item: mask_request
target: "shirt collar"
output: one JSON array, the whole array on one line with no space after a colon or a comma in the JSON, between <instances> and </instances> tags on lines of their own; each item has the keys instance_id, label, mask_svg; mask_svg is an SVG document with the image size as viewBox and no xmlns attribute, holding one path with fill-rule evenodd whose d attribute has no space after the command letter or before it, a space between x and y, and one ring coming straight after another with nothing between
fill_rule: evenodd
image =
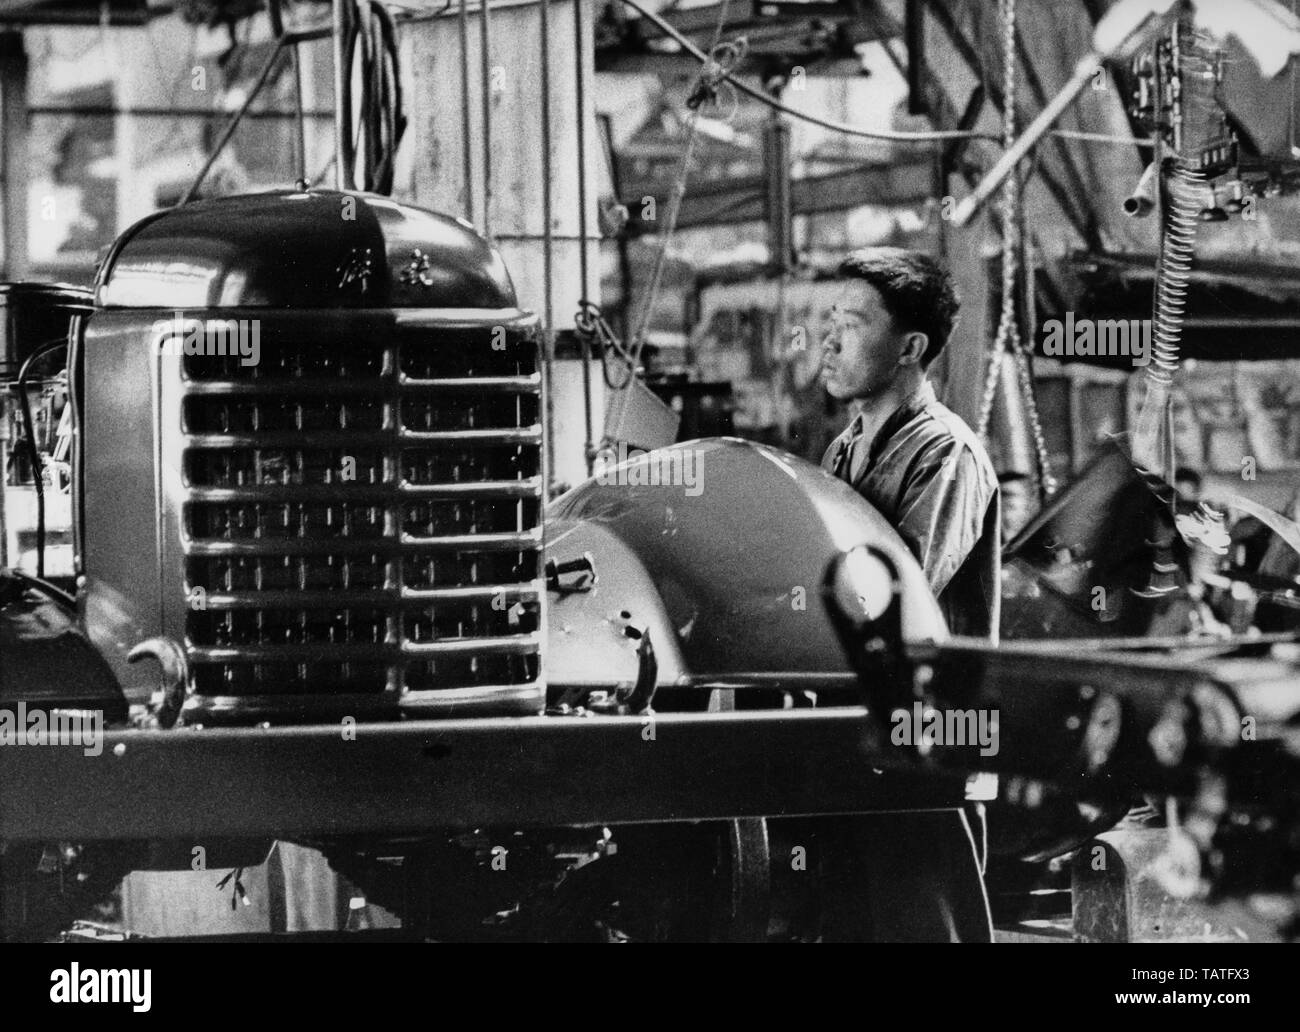
<instances>
[{"instance_id":1,"label":"shirt collar","mask_svg":"<svg viewBox=\"0 0 1300 1032\"><path fill-rule=\"evenodd\" d=\"M873 466L889 440L909 421L938 399L928 378L923 380L915 392L886 419L877 432L871 443L868 453L867 466Z\"/></svg>"}]
</instances>

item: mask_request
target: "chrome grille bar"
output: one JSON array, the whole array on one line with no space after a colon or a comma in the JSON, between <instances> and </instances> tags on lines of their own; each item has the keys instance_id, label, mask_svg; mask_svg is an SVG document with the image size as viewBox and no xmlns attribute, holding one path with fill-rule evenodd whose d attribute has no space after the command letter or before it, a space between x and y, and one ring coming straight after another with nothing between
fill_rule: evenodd
<instances>
[{"instance_id":1,"label":"chrome grille bar","mask_svg":"<svg viewBox=\"0 0 1300 1032\"><path fill-rule=\"evenodd\" d=\"M541 579L542 430L535 320L512 312L399 315L386 334L358 333L355 323L315 330L301 320L262 319L262 364L246 369L227 359L186 358L181 380L181 543L187 591L202 601L185 614L186 645L195 675L189 720L265 719L283 705L295 715L383 711L382 703L437 715L473 712L538 712L545 701L541 667L543 587Z\"/></svg>"}]
</instances>

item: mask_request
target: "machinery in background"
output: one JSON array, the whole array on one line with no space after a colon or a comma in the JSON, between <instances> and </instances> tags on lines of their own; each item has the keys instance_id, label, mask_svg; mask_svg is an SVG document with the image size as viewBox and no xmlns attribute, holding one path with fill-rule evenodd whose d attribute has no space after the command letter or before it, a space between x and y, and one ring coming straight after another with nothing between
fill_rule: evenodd
<instances>
[{"instance_id":1,"label":"machinery in background","mask_svg":"<svg viewBox=\"0 0 1300 1032\"><path fill-rule=\"evenodd\" d=\"M956 641L933 649L885 646L897 614L861 605L850 569L863 558L852 553L835 563L827 578L827 604L863 687L867 709L879 714L914 713L942 728L952 714L996 713L1000 748L991 751L941 734L911 744L913 768L998 773L1011 797L1036 799L1041 808L1064 788L1075 804L1101 812L1117 800L1145 795L1163 804L1164 826L1102 834L1073 853L1073 934L1080 939L1240 938L1248 935L1293 940L1300 934L1300 851L1300 642L1241 639L1202 645L1164 640L1010 643L996 649ZM1188 899L1223 905L1220 911L1187 909Z\"/></svg>"},{"instance_id":2,"label":"machinery in background","mask_svg":"<svg viewBox=\"0 0 1300 1032\"><path fill-rule=\"evenodd\" d=\"M1191 628L1188 586L1189 550L1175 523L1178 504L1173 488L1156 478L1139 472L1118 442L1110 442L1099 456L1003 547L1003 637L1010 641L1028 639L1165 637L1187 634Z\"/></svg>"},{"instance_id":3,"label":"machinery in background","mask_svg":"<svg viewBox=\"0 0 1300 1032\"><path fill-rule=\"evenodd\" d=\"M73 588L71 528L71 458L72 426L67 379L63 371L70 319L91 310L91 292L76 287L33 283L0 284L0 441L0 469L4 478L0 513L0 564L50 579L65 591Z\"/></svg>"}]
</instances>

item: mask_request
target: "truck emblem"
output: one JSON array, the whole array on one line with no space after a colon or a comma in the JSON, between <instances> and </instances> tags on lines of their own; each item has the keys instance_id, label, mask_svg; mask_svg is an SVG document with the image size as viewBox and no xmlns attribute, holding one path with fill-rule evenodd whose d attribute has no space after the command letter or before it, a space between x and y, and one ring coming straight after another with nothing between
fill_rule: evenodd
<instances>
[{"instance_id":1,"label":"truck emblem","mask_svg":"<svg viewBox=\"0 0 1300 1032\"><path fill-rule=\"evenodd\" d=\"M347 259L339 268L339 280L338 289L342 290L352 282L359 282L362 294L366 291L369 279L372 274L372 250L368 248L353 248L349 251Z\"/></svg>"},{"instance_id":2,"label":"truck emblem","mask_svg":"<svg viewBox=\"0 0 1300 1032\"><path fill-rule=\"evenodd\" d=\"M430 257L417 247L412 252L411 258L400 274L399 278L402 283L413 285L418 283L426 287L432 286L434 281L434 270Z\"/></svg>"}]
</instances>

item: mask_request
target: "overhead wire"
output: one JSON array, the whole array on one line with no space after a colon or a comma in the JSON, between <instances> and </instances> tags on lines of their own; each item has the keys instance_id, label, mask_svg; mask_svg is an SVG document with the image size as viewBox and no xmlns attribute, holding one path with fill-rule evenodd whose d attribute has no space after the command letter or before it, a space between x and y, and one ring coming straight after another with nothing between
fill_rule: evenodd
<instances>
[{"instance_id":1,"label":"overhead wire","mask_svg":"<svg viewBox=\"0 0 1300 1032\"><path fill-rule=\"evenodd\" d=\"M723 42L722 37L731 0L722 0L710 50L686 103L691 112L687 124L687 134L677 166L646 296L635 330L631 336L627 378L623 390L616 396L607 415L605 439L618 440L625 424L629 397L641 359L665 269L668 255L698 138L698 125L701 107L716 97L717 86L730 76L728 65L735 67L743 59L747 46L745 39ZM609 418L615 410L617 415L612 422Z\"/></svg>"},{"instance_id":2,"label":"overhead wire","mask_svg":"<svg viewBox=\"0 0 1300 1032\"><path fill-rule=\"evenodd\" d=\"M983 140L997 143L1001 138L998 134L971 130L946 130L916 131L868 129L821 117L788 106L743 81L737 74L729 71L723 76L739 91L775 110L834 132L865 139L914 144L936 143L957 140ZM712 59L693 44L690 39L664 19L637 0L621 0L667 35L696 60L706 64ZM1083 133L1071 130L1053 130L1051 134L1058 137L1139 146L1152 146L1152 140L1099 133Z\"/></svg>"}]
</instances>

